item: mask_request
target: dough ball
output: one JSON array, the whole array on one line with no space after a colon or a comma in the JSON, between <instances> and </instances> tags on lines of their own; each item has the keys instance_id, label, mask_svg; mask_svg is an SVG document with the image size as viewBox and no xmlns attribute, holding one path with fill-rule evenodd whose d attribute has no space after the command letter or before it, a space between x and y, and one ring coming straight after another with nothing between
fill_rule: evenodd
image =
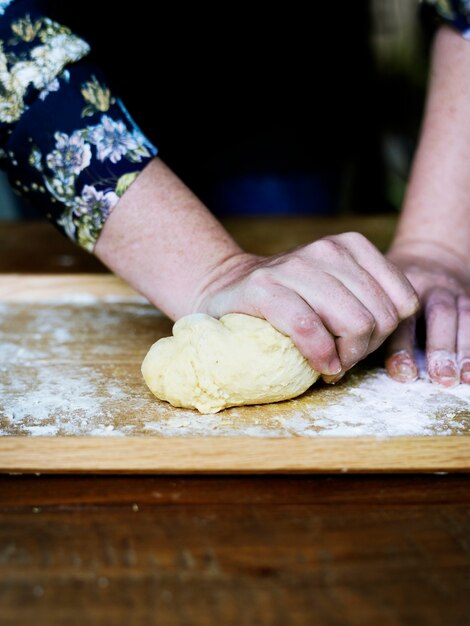
<instances>
[{"instance_id":1,"label":"dough ball","mask_svg":"<svg viewBox=\"0 0 470 626\"><path fill-rule=\"evenodd\" d=\"M202 413L214 413L231 406L274 402L292 398L304 392L317 380L319 373L312 369L290 339L275 329L265 320L242 314L229 314L217 320L205 314L194 314L185 317L176 322L173 328L173 337L160 339L151 347L142 364L142 374L149 388L157 398L167 401L176 407L195 408Z\"/></svg>"}]
</instances>

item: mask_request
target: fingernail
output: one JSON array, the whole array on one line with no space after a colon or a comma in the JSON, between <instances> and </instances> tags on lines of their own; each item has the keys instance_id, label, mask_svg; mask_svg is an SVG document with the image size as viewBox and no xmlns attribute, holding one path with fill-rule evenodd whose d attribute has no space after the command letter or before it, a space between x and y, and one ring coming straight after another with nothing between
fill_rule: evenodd
<instances>
[{"instance_id":1,"label":"fingernail","mask_svg":"<svg viewBox=\"0 0 470 626\"><path fill-rule=\"evenodd\" d=\"M400 382L412 382L418 378L418 371L416 365L409 355L404 351L400 353L395 354L387 360L387 368L392 378Z\"/></svg>"},{"instance_id":2,"label":"fingernail","mask_svg":"<svg viewBox=\"0 0 470 626\"><path fill-rule=\"evenodd\" d=\"M400 376L402 378L408 380L413 380L417 378L418 374L416 366L412 362L408 361L402 361L397 364L396 371Z\"/></svg>"},{"instance_id":3,"label":"fingernail","mask_svg":"<svg viewBox=\"0 0 470 626\"><path fill-rule=\"evenodd\" d=\"M430 377L433 381L446 387L451 387L459 383L459 377L455 361L447 356L447 358L443 357L442 353L431 353L428 357L428 369Z\"/></svg>"},{"instance_id":4,"label":"fingernail","mask_svg":"<svg viewBox=\"0 0 470 626\"><path fill-rule=\"evenodd\" d=\"M455 365L450 361L448 361L441 364L437 369L437 375L442 378L456 378L457 372Z\"/></svg>"},{"instance_id":5,"label":"fingernail","mask_svg":"<svg viewBox=\"0 0 470 626\"><path fill-rule=\"evenodd\" d=\"M461 362L461 372L460 376L461 382L466 384L470 384L470 359L466 359Z\"/></svg>"},{"instance_id":6,"label":"fingernail","mask_svg":"<svg viewBox=\"0 0 470 626\"><path fill-rule=\"evenodd\" d=\"M334 376L340 373L342 369L341 363L337 357L335 357L329 362L328 367L328 375L330 375Z\"/></svg>"},{"instance_id":7,"label":"fingernail","mask_svg":"<svg viewBox=\"0 0 470 626\"><path fill-rule=\"evenodd\" d=\"M334 384L338 382L342 379L345 374L345 372L341 371L340 373L334 376L323 376L323 380L328 384Z\"/></svg>"},{"instance_id":8,"label":"fingernail","mask_svg":"<svg viewBox=\"0 0 470 626\"><path fill-rule=\"evenodd\" d=\"M336 376L332 381L331 380L332 384L334 384L340 381L344 376L346 372L343 371Z\"/></svg>"}]
</instances>

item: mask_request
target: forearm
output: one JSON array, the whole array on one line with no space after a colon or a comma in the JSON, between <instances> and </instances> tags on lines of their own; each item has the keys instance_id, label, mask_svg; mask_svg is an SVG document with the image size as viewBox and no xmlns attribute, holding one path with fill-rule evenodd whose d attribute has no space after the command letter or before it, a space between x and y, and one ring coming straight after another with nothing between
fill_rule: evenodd
<instances>
[{"instance_id":1,"label":"forearm","mask_svg":"<svg viewBox=\"0 0 470 626\"><path fill-rule=\"evenodd\" d=\"M468 322L470 284L469 280L470 266L470 84L467 79L470 62L470 43L449 27L441 27L435 39L428 97L419 146L415 158L402 214L389 256L406 275L418 293L426 327L426 354L430 379L446 388L462 382L470 385L470 327ZM414 320L400 326L389 342L386 366L392 377L404 383L413 380L419 375L414 353L415 340Z\"/></svg>"},{"instance_id":2,"label":"forearm","mask_svg":"<svg viewBox=\"0 0 470 626\"><path fill-rule=\"evenodd\" d=\"M437 246L446 254L458 257L463 264L470 264L470 174L469 170L470 156L470 82L466 79L470 65L470 43L448 27L442 27L437 34L434 46L429 91L419 146L415 158L407 192L393 247L411 246L419 253L427 254L427 250Z\"/></svg>"},{"instance_id":3,"label":"forearm","mask_svg":"<svg viewBox=\"0 0 470 626\"><path fill-rule=\"evenodd\" d=\"M25 192L69 237L97 256L174 320L196 310L218 317L233 311L267 319L276 329L290 336L314 369L336 379L377 347L399 322L417 311L417 297L407 280L361 235L350 233L322 240L267 259L245 253L186 186L155 156L157 148L142 134L119 99L113 95L99 69L86 60L90 46L65 27L44 16L35 0L25 0L8 4L0 21L0 38L5 46L0 58L6 102L0 109L0 153L14 185Z\"/></svg>"},{"instance_id":4,"label":"forearm","mask_svg":"<svg viewBox=\"0 0 470 626\"><path fill-rule=\"evenodd\" d=\"M157 158L151 162L120 200L106 222L95 249L96 255L116 273L130 283L170 317L176 319L193 311L199 292L205 288L214 271L224 263L229 271L232 259L240 260L243 252L221 225L191 191Z\"/></svg>"}]
</instances>

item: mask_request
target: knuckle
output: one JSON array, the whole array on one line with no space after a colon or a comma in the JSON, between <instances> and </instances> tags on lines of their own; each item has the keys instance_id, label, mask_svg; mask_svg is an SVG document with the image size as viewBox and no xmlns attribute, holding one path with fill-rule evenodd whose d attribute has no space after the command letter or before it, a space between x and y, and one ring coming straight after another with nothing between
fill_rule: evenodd
<instances>
[{"instance_id":1,"label":"knuckle","mask_svg":"<svg viewBox=\"0 0 470 626\"><path fill-rule=\"evenodd\" d=\"M286 269L295 274L303 274L308 272L312 270L311 262L307 259L301 256L297 255L290 255L286 261L285 260Z\"/></svg>"},{"instance_id":2,"label":"knuckle","mask_svg":"<svg viewBox=\"0 0 470 626\"><path fill-rule=\"evenodd\" d=\"M401 312L400 313L402 318L406 318L411 316L415 314L419 311L420 307L420 301L417 294L414 291L410 285L407 291L406 299L404 303L401 308Z\"/></svg>"},{"instance_id":3,"label":"knuckle","mask_svg":"<svg viewBox=\"0 0 470 626\"><path fill-rule=\"evenodd\" d=\"M396 294L399 304L405 309L410 309L419 306L420 302L417 292L406 275L402 273L400 269L388 264L387 268L389 272L397 281L397 289Z\"/></svg>"},{"instance_id":4,"label":"knuckle","mask_svg":"<svg viewBox=\"0 0 470 626\"><path fill-rule=\"evenodd\" d=\"M351 345L348 349L341 352L341 365L344 370L348 370L354 366L358 362L364 358L367 354L367 350L362 346L357 346Z\"/></svg>"},{"instance_id":5,"label":"knuckle","mask_svg":"<svg viewBox=\"0 0 470 626\"><path fill-rule=\"evenodd\" d=\"M431 309L436 312L438 313L442 313L451 311L455 308L454 303L453 303L446 301L440 300L442 301L437 301L432 305Z\"/></svg>"},{"instance_id":6,"label":"knuckle","mask_svg":"<svg viewBox=\"0 0 470 626\"><path fill-rule=\"evenodd\" d=\"M402 302L395 300L396 309L400 320L405 320L409 318L418 313L421 307L418 297L405 298Z\"/></svg>"},{"instance_id":7,"label":"knuckle","mask_svg":"<svg viewBox=\"0 0 470 626\"><path fill-rule=\"evenodd\" d=\"M419 311L421 304L417 293L408 278L404 275L400 269L388 260L386 260L386 269L389 275L394 278L396 287L394 288L393 301L397 309L397 311L401 319L405 319L415 314Z\"/></svg>"},{"instance_id":8,"label":"knuckle","mask_svg":"<svg viewBox=\"0 0 470 626\"><path fill-rule=\"evenodd\" d=\"M302 313L295 316L291 321L291 333L297 344L304 346L304 350L301 350L309 360L316 368L324 369L328 364L334 355L336 350L335 342L333 338L324 327L321 321L315 314Z\"/></svg>"},{"instance_id":9,"label":"knuckle","mask_svg":"<svg viewBox=\"0 0 470 626\"><path fill-rule=\"evenodd\" d=\"M267 272L263 267L252 271L245 284L245 295L247 300L256 303L261 303L263 304L269 302L275 295L275 290L276 286L268 270Z\"/></svg>"},{"instance_id":10,"label":"knuckle","mask_svg":"<svg viewBox=\"0 0 470 626\"><path fill-rule=\"evenodd\" d=\"M318 256L323 257L330 257L340 255L344 253L343 247L336 239L327 237L329 238L323 238L316 241L311 244L313 250Z\"/></svg>"},{"instance_id":11,"label":"knuckle","mask_svg":"<svg viewBox=\"0 0 470 626\"><path fill-rule=\"evenodd\" d=\"M293 330L296 334L303 335L310 335L317 332L319 330L320 324L318 320L314 314L310 315L306 313L304 314L297 314L292 321Z\"/></svg>"},{"instance_id":12,"label":"knuckle","mask_svg":"<svg viewBox=\"0 0 470 626\"><path fill-rule=\"evenodd\" d=\"M367 337L371 335L374 331L376 326L376 321L372 314L364 312L356 317L356 320L352 330L352 335L358 337Z\"/></svg>"},{"instance_id":13,"label":"knuckle","mask_svg":"<svg viewBox=\"0 0 470 626\"><path fill-rule=\"evenodd\" d=\"M427 316L430 321L434 320L435 318L446 317L453 314L455 310L455 304L447 301L442 300L438 300L429 305L427 312Z\"/></svg>"},{"instance_id":14,"label":"knuckle","mask_svg":"<svg viewBox=\"0 0 470 626\"><path fill-rule=\"evenodd\" d=\"M337 237L350 245L357 246L363 246L372 247L372 245L368 239L362 234L358 232L354 231L350 231L341 234Z\"/></svg>"},{"instance_id":15,"label":"knuckle","mask_svg":"<svg viewBox=\"0 0 470 626\"><path fill-rule=\"evenodd\" d=\"M398 326L399 320L397 315L389 314L383 319L381 321L379 325L379 329L382 335L389 336Z\"/></svg>"},{"instance_id":16,"label":"knuckle","mask_svg":"<svg viewBox=\"0 0 470 626\"><path fill-rule=\"evenodd\" d=\"M251 287L263 289L268 287L272 284L272 280L271 271L264 267L253 269L248 278L248 282Z\"/></svg>"},{"instance_id":17,"label":"knuckle","mask_svg":"<svg viewBox=\"0 0 470 626\"><path fill-rule=\"evenodd\" d=\"M447 289L443 288L434 288L429 292L427 296L427 300L428 304L432 306L441 303L451 305L455 303L455 297L454 293Z\"/></svg>"},{"instance_id":18,"label":"knuckle","mask_svg":"<svg viewBox=\"0 0 470 626\"><path fill-rule=\"evenodd\" d=\"M453 294L446 289L435 289L428 295L426 303L426 317L431 318L438 317L443 315L446 316L452 314L456 309L457 303Z\"/></svg>"}]
</instances>

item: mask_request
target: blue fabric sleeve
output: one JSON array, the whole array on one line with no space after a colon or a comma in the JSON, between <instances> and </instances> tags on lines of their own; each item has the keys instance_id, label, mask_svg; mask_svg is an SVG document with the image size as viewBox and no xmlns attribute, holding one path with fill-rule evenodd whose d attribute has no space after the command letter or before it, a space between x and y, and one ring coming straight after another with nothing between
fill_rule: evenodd
<instances>
[{"instance_id":1,"label":"blue fabric sleeve","mask_svg":"<svg viewBox=\"0 0 470 626\"><path fill-rule=\"evenodd\" d=\"M0 165L5 169L14 188L23 194L68 236L89 251L93 250L105 221L123 193L158 151L138 128L119 99L112 94L101 71L88 60L90 46L65 26L53 21L41 10L43 4L30 0L0 0Z\"/></svg>"},{"instance_id":2,"label":"blue fabric sleeve","mask_svg":"<svg viewBox=\"0 0 470 626\"><path fill-rule=\"evenodd\" d=\"M432 5L440 18L446 23L461 33L464 38L470 39L470 0L426 0L426 4Z\"/></svg>"}]
</instances>

